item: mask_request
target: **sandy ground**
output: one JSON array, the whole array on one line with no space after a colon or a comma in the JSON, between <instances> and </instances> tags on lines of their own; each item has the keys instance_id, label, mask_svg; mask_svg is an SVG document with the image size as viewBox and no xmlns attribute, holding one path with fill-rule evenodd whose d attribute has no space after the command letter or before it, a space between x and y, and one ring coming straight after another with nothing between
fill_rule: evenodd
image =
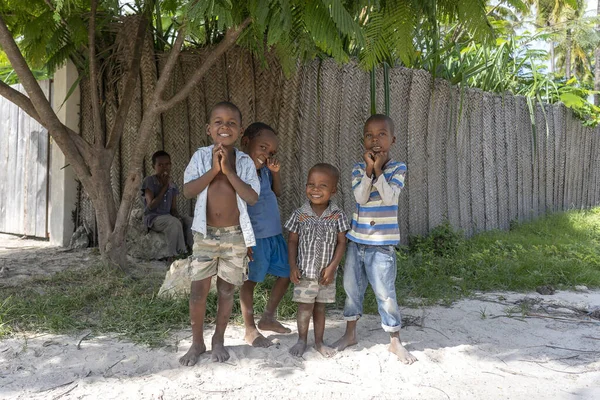
<instances>
[{"instance_id":1,"label":"sandy ground","mask_svg":"<svg viewBox=\"0 0 600 400\"><path fill-rule=\"evenodd\" d=\"M53 335L20 335L0 341L0 399L75 399L88 398L111 399L269 399L315 398L341 399L600 399L600 321L575 310L600 311L600 291L574 292L560 291L553 295L543 296L536 293L484 293L448 306L402 309L408 326L402 330L403 343L420 360L412 366L405 366L387 352L388 336L381 330L379 316L365 316L359 323L360 344L326 360L312 348L301 359L290 356L288 350L297 340L294 334L272 336L279 344L267 349L253 349L242 341L243 330L238 325L227 328L226 343L232 356L228 363L217 364L210 361L210 354L203 355L195 367L180 367L177 360L190 346L191 330L174 333L168 345L157 350L133 344L113 336L91 337L82 332L75 336ZM38 262L72 264L68 255L80 265L96 255L89 251L65 252L50 247L44 242L20 241L0 234L0 262L10 263L10 280L19 275L24 280L35 273L52 273L54 267L41 267ZM344 325L339 312L329 313L325 339L331 342L342 334ZM5 247L30 247L26 264L17 263L16 251ZM524 318L516 309L528 309L530 317ZM288 327L295 329L295 321L286 321ZM47 256L38 258L32 254L38 251ZM213 327L207 326L207 338Z\"/></svg>"}]
</instances>

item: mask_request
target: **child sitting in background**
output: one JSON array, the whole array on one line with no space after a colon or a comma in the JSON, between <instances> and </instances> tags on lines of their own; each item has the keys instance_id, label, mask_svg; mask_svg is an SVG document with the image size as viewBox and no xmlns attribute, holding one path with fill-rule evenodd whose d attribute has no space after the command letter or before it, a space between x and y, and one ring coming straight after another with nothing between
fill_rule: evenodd
<instances>
[{"instance_id":1,"label":"child sitting in background","mask_svg":"<svg viewBox=\"0 0 600 400\"><path fill-rule=\"evenodd\" d=\"M177 209L177 198L179 191L176 185L172 182L171 171L171 159L168 153L162 150L154 153L152 157L152 163L155 174L147 177L143 180L141 189L143 202L145 207L143 221L148 228L165 234L169 250L169 258L185 253L192 248L193 238L191 230L192 218L188 216L179 216Z\"/></svg>"}]
</instances>

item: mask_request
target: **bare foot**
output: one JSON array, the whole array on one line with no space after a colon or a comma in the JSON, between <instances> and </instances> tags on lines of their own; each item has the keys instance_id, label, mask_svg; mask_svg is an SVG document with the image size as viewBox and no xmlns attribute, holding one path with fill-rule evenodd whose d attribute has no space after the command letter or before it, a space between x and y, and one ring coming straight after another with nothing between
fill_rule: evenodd
<instances>
[{"instance_id":1,"label":"bare foot","mask_svg":"<svg viewBox=\"0 0 600 400\"><path fill-rule=\"evenodd\" d=\"M409 352L401 343L399 338L391 338L391 342L388 348L388 350L397 356L399 360L405 364L409 365L417 361L418 361L416 357Z\"/></svg>"},{"instance_id":2,"label":"bare foot","mask_svg":"<svg viewBox=\"0 0 600 400\"><path fill-rule=\"evenodd\" d=\"M298 342L288 351L294 356L301 357L305 351L306 347L306 342L303 341L299 339Z\"/></svg>"},{"instance_id":3,"label":"bare foot","mask_svg":"<svg viewBox=\"0 0 600 400\"><path fill-rule=\"evenodd\" d=\"M319 346L315 345L316 350L323 356L327 358L329 358L336 354L338 352L333 348L322 344Z\"/></svg>"},{"instance_id":4,"label":"bare foot","mask_svg":"<svg viewBox=\"0 0 600 400\"><path fill-rule=\"evenodd\" d=\"M291 329L284 327L281 323L274 319L265 319L264 317L260 319L257 326L260 330L267 331L271 331L284 334L287 333L291 333Z\"/></svg>"},{"instance_id":5,"label":"bare foot","mask_svg":"<svg viewBox=\"0 0 600 400\"><path fill-rule=\"evenodd\" d=\"M244 338L246 342L250 345L254 347L265 348L269 347L274 344L272 341L264 337L259 331L255 329L251 331L247 330Z\"/></svg>"},{"instance_id":6,"label":"bare foot","mask_svg":"<svg viewBox=\"0 0 600 400\"><path fill-rule=\"evenodd\" d=\"M179 359L180 364L184 366L191 366L195 365L200 355L206 351L206 347L204 343L193 343L187 353Z\"/></svg>"},{"instance_id":7,"label":"bare foot","mask_svg":"<svg viewBox=\"0 0 600 400\"><path fill-rule=\"evenodd\" d=\"M344 335L338 340L332 344L332 347L336 349L338 351L342 351L346 348L357 344L356 338L354 335L350 336Z\"/></svg>"},{"instance_id":8,"label":"bare foot","mask_svg":"<svg viewBox=\"0 0 600 400\"><path fill-rule=\"evenodd\" d=\"M223 362L227 361L230 357L229 353L228 352L225 348L223 342L218 342L213 339L212 348L212 353L211 360L215 362Z\"/></svg>"}]
</instances>

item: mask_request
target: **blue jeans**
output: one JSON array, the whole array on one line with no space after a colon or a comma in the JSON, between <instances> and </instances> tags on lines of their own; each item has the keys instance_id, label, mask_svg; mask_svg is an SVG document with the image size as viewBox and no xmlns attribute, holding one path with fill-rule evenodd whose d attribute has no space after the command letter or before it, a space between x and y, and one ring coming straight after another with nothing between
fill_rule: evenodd
<instances>
[{"instance_id":1,"label":"blue jeans","mask_svg":"<svg viewBox=\"0 0 600 400\"><path fill-rule=\"evenodd\" d=\"M396 298L395 283L397 270L396 265L396 256L394 246L378 246L358 244L349 240L345 261L343 283L346 294L344 317L345 321L354 321L362 316L364 296L368 283L370 283L376 297L378 308L382 321L382 328L387 332L398 332L401 327L401 318Z\"/></svg>"}]
</instances>

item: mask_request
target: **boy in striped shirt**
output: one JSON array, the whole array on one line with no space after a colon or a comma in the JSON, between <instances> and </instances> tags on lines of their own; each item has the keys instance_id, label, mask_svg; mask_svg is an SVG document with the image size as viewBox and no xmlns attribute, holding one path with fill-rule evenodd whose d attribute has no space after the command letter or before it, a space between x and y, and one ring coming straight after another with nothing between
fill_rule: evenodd
<instances>
[{"instance_id":1,"label":"boy in striped shirt","mask_svg":"<svg viewBox=\"0 0 600 400\"><path fill-rule=\"evenodd\" d=\"M395 141L393 120L386 115L374 114L366 122L364 128L364 161L356 164L352 172L352 186L357 205L357 209L353 216L350 230L347 235L348 241L344 271L344 288L347 295L344 310L344 318L347 322L346 332L333 346L339 351L356 344L356 324L362 314L364 295L369 282L376 297L384 331L389 332L391 340L388 350L396 355L404 364L411 364L418 360L403 347L400 338L401 318L396 298L395 286L396 274L396 260L395 245L399 244L398 209L398 198L404 183L407 165L390 159L389 149Z\"/></svg>"}]
</instances>

